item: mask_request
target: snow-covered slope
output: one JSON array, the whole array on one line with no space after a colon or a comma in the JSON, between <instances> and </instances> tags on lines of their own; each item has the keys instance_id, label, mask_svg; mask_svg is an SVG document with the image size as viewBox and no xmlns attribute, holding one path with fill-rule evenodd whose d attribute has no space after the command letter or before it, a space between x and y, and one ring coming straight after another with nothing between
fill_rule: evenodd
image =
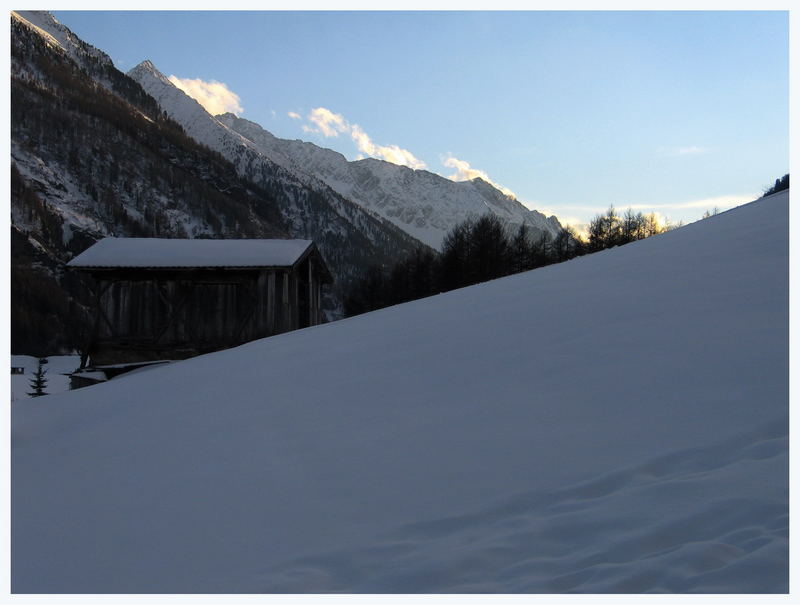
<instances>
[{"instance_id":1,"label":"snow-covered slope","mask_svg":"<svg viewBox=\"0 0 800 605\"><path fill-rule=\"evenodd\" d=\"M51 47L58 48L80 64L84 64L90 58L112 66L113 62L107 54L81 40L67 28L60 23L47 11L11 11L11 18L24 24L33 29L46 40Z\"/></svg>"},{"instance_id":2,"label":"snow-covered slope","mask_svg":"<svg viewBox=\"0 0 800 605\"><path fill-rule=\"evenodd\" d=\"M78 391L14 403L12 410L12 591L25 592L787 592L788 583L788 191L659 236L578 259L345 320L275 337Z\"/></svg>"},{"instance_id":3,"label":"snow-covered slope","mask_svg":"<svg viewBox=\"0 0 800 605\"><path fill-rule=\"evenodd\" d=\"M11 11L12 33L15 24L27 28L39 36L50 49L67 57L81 67L84 72L104 88L112 92L121 93L131 93L125 84L120 85L118 74L112 60L106 53L82 40L47 11ZM38 72L27 62L17 62L12 58L12 76L24 76L34 80L38 80L47 87L52 74Z\"/></svg>"},{"instance_id":4,"label":"snow-covered slope","mask_svg":"<svg viewBox=\"0 0 800 605\"><path fill-rule=\"evenodd\" d=\"M158 102L159 106L181 125L189 136L210 148L221 153L230 160L239 159L238 167L245 156L239 152L241 148L257 153L257 147L246 139L223 125L207 113L201 105L169 81L149 60L145 60L129 71L127 75L136 81Z\"/></svg>"},{"instance_id":5,"label":"snow-covered slope","mask_svg":"<svg viewBox=\"0 0 800 605\"><path fill-rule=\"evenodd\" d=\"M292 170L319 178L340 194L389 220L416 238L435 248L440 248L444 235L457 224L469 218L492 212L511 225L527 224L536 233L546 232L554 237L562 227L555 216L548 217L537 211L528 209L514 198L504 194L490 184L478 178L469 181L455 182L425 170L417 170L371 158L349 162L340 153L298 140L288 140L277 138L254 122L242 119L230 113L217 116L217 120L251 141L272 160Z\"/></svg>"}]
</instances>

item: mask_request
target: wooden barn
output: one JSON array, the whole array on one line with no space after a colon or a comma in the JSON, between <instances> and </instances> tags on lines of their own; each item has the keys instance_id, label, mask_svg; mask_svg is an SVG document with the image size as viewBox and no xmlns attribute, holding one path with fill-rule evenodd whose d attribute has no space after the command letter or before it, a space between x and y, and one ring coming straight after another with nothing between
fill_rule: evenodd
<instances>
[{"instance_id":1,"label":"wooden barn","mask_svg":"<svg viewBox=\"0 0 800 605\"><path fill-rule=\"evenodd\" d=\"M321 323L321 289L333 280L315 244L309 240L246 240L107 238L99 241L67 264L70 268L90 274L96 282L94 327L81 366L87 366L87 354L93 367L110 366L179 359L234 346L256 339Z\"/></svg>"}]
</instances>

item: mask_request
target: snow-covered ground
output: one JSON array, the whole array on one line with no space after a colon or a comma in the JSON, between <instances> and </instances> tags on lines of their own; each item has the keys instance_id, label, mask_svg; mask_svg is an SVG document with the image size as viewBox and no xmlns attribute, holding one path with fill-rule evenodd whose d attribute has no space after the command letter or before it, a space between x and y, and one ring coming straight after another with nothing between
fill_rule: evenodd
<instances>
[{"instance_id":1,"label":"snow-covered ground","mask_svg":"<svg viewBox=\"0 0 800 605\"><path fill-rule=\"evenodd\" d=\"M788 592L788 191L659 236L564 263L310 329L293 332L76 391L13 404L12 411L12 591L31 592Z\"/></svg>"},{"instance_id":2,"label":"snow-covered ground","mask_svg":"<svg viewBox=\"0 0 800 605\"><path fill-rule=\"evenodd\" d=\"M45 392L49 395L63 392L69 390L69 379L68 374L76 370L80 364L80 355L66 355L64 356L51 356L47 358L48 362L44 367L46 371L45 377L47 381ZM31 383L38 366L37 358L25 355L11 355L11 367L24 367L25 374L18 375L10 375L11 401L29 399L28 393L32 391Z\"/></svg>"}]
</instances>

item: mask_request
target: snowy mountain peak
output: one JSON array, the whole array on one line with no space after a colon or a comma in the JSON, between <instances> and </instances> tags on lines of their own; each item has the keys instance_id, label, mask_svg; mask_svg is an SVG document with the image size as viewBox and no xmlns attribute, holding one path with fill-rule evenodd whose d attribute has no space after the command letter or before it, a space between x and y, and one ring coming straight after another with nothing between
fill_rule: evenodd
<instances>
[{"instance_id":1,"label":"snowy mountain peak","mask_svg":"<svg viewBox=\"0 0 800 605\"><path fill-rule=\"evenodd\" d=\"M479 176L474 178L468 180L477 186L485 185L488 186L492 186L486 181ZM507 197L513 197L506 194L503 194Z\"/></svg>"},{"instance_id":2,"label":"snowy mountain peak","mask_svg":"<svg viewBox=\"0 0 800 605\"><path fill-rule=\"evenodd\" d=\"M128 76L138 81L144 76L148 76L153 77L172 87L175 87L166 76L156 68L154 64L148 59L146 59L127 72Z\"/></svg>"},{"instance_id":3,"label":"snowy mountain peak","mask_svg":"<svg viewBox=\"0 0 800 605\"><path fill-rule=\"evenodd\" d=\"M113 64L109 56L105 53L81 40L73 32L56 20L52 14L46 11L11 11L12 19L24 24L40 35L49 46L60 49L81 63L87 55L109 65Z\"/></svg>"},{"instance_id":4,"label":"snowy mountain peak","mask_svg":"<svg viewBox=\"0 0 800 605\"><path fill-rule=\"evenodd\" d=\"M149 59L146 59L130 70L128 73L139 70L146 71L152 74L163 77L163 75L155 66Z\"/></svg>"},{"instance_id":5,"label":"snowy mountain peak","mask_svg":"<svg viewBox=\"0 0 800 605\"><path fill-rule=\"evenodd\" d=\"M360 206L369 213L393 224L418 240L436 249L440 248L445 235L456 225L468 219L490 213L497 215L512 228L524 223L530 227L533 237L545 233L555 237L562 228L556 217L529 210L518 201L481 179L457 182L425 170L417 170L373 158L350 161L341 153L299 140L280 139L254 122L241 118L230 112L212 116L198 103L175 86L147 60L128 72L190 136L227 157L241 168L248 153L256 153L262 158L290 172L309 185L326 187Z\"/></svg>"},{"instance_id":6,"label":"snowy mountain peak","mask_svg":"<svg viewBox=\"0 0 800 605\"><path fill-rule=\"evenodd\" d=\"M512 227L525 223L536 233L546 232L555 237L562 227L555 216L545 217L542 213L529 210L514 198L507 195L479 177L470 181L455 182L426 170L416 170L374 158L349 161L340 153L307 142L277 138L257 124L229 113L216 116L220 122L249 140L265 155L274 162L291 170L319 179L345 197L354 201L366 209L390 221L414 237L435 248L440 248L444 237L455 225L469 218L494 213Z\"/></svg>"},{"instance_id":7,"label":"snowy mountain peak","mask_svg":"<svg viewBox=\"0 0 800 605\"><path fill-rule=\"evenodd\" d=\"M238 147L253 148L252 144L240 135L230 130L207 112L198 102L176 86L149 60L144 60L135 67L128 71L127 75L140 84L145 91L154 98L162 109L185 129L188 134L197 141L224 154L226 149Z\"/></svg>"}]
</instances>

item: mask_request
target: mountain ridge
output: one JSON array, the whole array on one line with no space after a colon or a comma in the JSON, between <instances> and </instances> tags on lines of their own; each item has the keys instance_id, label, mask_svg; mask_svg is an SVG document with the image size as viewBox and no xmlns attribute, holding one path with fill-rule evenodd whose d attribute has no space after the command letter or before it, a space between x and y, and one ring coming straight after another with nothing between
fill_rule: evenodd
<instances>
[{"instance_id":1,"label":"mountain ridge","mask_svg":"<svg viewBox=\"0 0 800 605\"><path fill-rule=\"evenodd\" d=\"M221 154L235 165L241 175L251 181L272 186L311 189L329 208L325 216L317 216L302 196L296 196L295 204L282 209L293 236L321 240L320 249L327 258L340 252L331 244L325 242L324 236L332 231L358 231L372 244L380 247L393 238L397 242L387 244L406 253L422 243L377 214L353 202L313 176L292 170L264 154L257 145L210 114L196 101L173 84L148 60L129 70L128 75L153 97L165 113L181 125L188 134L200 143ZM386 263L389 259L385 256L375 259L377 264Z\"/></svg>"},{"instance_id":2,"label":"mountain ridge","mask_svg":"<svg viewBox=\"0 0 800 605\"><path fill-rule=\"evenodd\" d=\"M102 236L301 238L316 241L337 281L322 302L331 319L340 316L342 294L372 263L387 266L423 245L390 223L367 212L323 185L313 189L276 165L263 160L245 140L221 126L235 148L248 148L238 168L221 154L188 135L136 81L115 68L106 54L93 51L47 13L32 14L37 26L15 13L11 21L12 284L12 347L15 353L49 354L81 347L81 333L89 329L90 287L64 268L64 263ZM71 54L47 28L79 49Z\"/></svg>"},{"instance_id":3,"label":"mountain ridge","mask_svg":"<svg viewBox=\"0 0 800 605\"><path fill-rule=\"evenodd\" d=\"M278 138L255 122L241 118L230 112L212 116L195 100L171 82L149 60L130 69L128 74L153 96L167 113L185 128L188 134L200 142L222 153L243 170L252 160L246 158L253 153L289 172L309 186L329 188L374 216L387 220L416 239L435 249L439 249L446 234L457 224L491 211L513 228L525 222L535 237L545 234L554 238L562 228L555 216L548 217L535 210L529 210L514 198L503 193L482 179L456 182L426 170L417 170L375 158L365 158L350 162L340 153L306 141Z\"/></svg>"},{"instance_id":4,"label":"mountain ridge","mask_svg":"<svg viewBox=\"0 0 800 605\"><path fill-rule=\"evenodd\" d=\"M298 139L280 139L255 122L241 118L229 112L216 116L217 120L249 140L276 162L319 178L338 192L392 222L435 249L440 248L444 235L457 224L469 218L475 218L488 211L494 213L512 227L524 223L533 230L535 236L545 233L554 238L562 228L556 216L548 217L536 210L531 210L479 177L468 181L454 181L425 169L415 169L374 158L349 161L341 153Z\"/></svg>"}]
</instances>

